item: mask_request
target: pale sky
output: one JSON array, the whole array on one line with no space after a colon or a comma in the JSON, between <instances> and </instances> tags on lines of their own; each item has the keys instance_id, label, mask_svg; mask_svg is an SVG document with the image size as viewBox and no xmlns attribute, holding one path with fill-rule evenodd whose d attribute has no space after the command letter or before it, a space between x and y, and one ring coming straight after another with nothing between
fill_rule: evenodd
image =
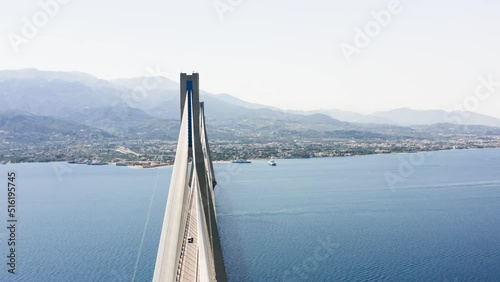
<instances>
[{"instance_id":1,"label":"pale sky","mask_svg":"<svg viewBox=\"0 0 500 282\"><path fill-rule=\"evenodd\" d=\"M0 5L0 69L38 68L44 70L81 71L106 79L148 75L148 68L159 69L161 74L178 82L179 72L200 72L201 88L212 93L227 93L248 101L290 109L324 109L333 108L366 113L403 107L451 110L460 105L476 112L500 117L500 2L492 0L446 0L440 1L420 0L345 0L303 1L295 0L160 0L59 0L60 4L54 0L25 0L21 1L2 1ZM355 44L356 28L372 30L367 46ZM341 43L358 49L349 62L341 49ZM372 14L390 14L382 24L376 22ZM49 7L52 15L47 16L39 3L57 3ZM483 87L479 77L489 78L494 82L488 87ZM38 29L35 33L27 28L24 17Z\"/></svg>"}]
</instances>

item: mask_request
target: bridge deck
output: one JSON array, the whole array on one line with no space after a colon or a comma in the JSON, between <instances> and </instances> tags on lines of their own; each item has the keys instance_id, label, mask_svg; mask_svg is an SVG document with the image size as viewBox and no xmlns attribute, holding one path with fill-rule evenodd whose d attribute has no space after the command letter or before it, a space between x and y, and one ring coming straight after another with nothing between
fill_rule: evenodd
<instances>
[{"instance_id":1,"label":"bridge deck","mask_svg":"<svg viewBox=\"0 0 500 282\"><path fill-rule=\"evenodd\" d=\"M181 260L180 269L180 277L178 277L178 281L201 281L198 272L198 225L197 202L194 198L195 193L191 193L190 198L190 204L188 216L187 220L186 233L184 237L183 246L184 252ZM193 243L188 243L188 237L193 237Z\"/></svg>"}]
</instances>

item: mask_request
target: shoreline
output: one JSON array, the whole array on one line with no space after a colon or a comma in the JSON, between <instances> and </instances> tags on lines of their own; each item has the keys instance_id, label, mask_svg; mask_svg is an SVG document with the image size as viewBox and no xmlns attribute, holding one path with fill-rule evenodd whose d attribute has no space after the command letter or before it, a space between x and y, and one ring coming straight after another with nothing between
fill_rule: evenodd
<instances>
[{"instance_id":1,"label":"shoreline","mask_svg":"<svg viewBox=\"0 0 500 282\"><path fill-rule=\"evenodd\" d=\"M124 167L134 169L151 169L167 167L173 167L173 165L161 165L149 167L145 167L137 165L133 165L135 166L121 166Z\"/></svg>"},{"instance_id":2,"label":"shoreline","mask_svg":"<svg viewBox=\"0 0 500 282\"><path fill-rule=\"evenodd\" d=\"M500 147L488 147L484 148L466 148L433 150L429 150L410 152L394 152L380 153L364 154L360 154L344 156L329 156L319 157L297 158L273 158L279 160L294 159L298 160L303 159L315 159L347 157L374 156L372 155L386 155L393 154L391 155L407 154L428 153L448 151L480 150L493 149L500 149ZM4 165L15 164L25 164L48 163L65 163L69 165L83 165L81 164L69 164L68 161L50 161L48 162L12 162L4 163L0 164L0 168ZM121 166L134 169L150 169L166 167L173 167L173 164L166 164L164 165L157 165L149 167L144 167L139 165L129 166ZM213 161L213 164L228 164L233 162L230 160L220 160L216 161ZM254 161L264 161L270 158L251 158L247 160ZM116 163L108 163L105 165L97 165L100 166L116 166Z\"/></svg>"}]
</instances>

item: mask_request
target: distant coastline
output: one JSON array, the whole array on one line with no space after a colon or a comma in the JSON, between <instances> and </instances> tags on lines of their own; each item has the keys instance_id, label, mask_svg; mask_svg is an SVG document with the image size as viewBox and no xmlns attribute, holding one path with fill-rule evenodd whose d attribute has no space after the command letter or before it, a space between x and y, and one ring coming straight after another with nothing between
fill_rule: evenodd
<instances>
[{"instance_id":1,"label":"distant coastline","mask_svg":"<svg viewBox=\"0 0 500 282\"><path fill-rule=\"evenodd\" d=\"M462 150L475 150L496 149L500 149L500 146L496 147L486 147L478 148L480 147L468 148L451 148L431 150L409 151L387 152L383 152L360 154L355 154L339 156L303 157L281 158L274 158L278 160L285 159L311 159L334 158L345 157L368 156L370 155L405 154L428 153L445 151ZM140 165L117 165L134 169L151 169L169 167L173 167L173 164L157 164L153 165L144 166ZM69 165L77 165L69 163L70 161L59 160L57 161L38 161L30 162L12 162L2 163L2 165L14 164L33 163L58 163L63 162ZM218 160L212 162L215 164L228 164L233 162L230 160ZM266 161L270 158L248 158L248 160L253 161ZM111 162L104 165L106 166L117 166L116 163Z\"/></svg>"}]
</instances>

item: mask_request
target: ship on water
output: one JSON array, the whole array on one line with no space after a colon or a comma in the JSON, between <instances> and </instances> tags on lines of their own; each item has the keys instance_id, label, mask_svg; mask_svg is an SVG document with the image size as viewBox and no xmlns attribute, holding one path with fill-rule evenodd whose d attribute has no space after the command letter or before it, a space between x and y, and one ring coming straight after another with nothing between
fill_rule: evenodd
<instances>
[{"instance_id":1,"label":"ship on water","mask_svg":"<svg viewBox=\"0 0 500 282\"><path fill-rule=\"evenodd\" d=\"M268 165L272 166L276 166L277 165L275 161L272 159L268 161Z\"/></svg>"},{"instance_id":2,"label":"ship on water","mask_svg":"<svg viewBox=\"0 0 500 282\"><path fill-rule=\"evenodd\" d=\"M251 163L251 161L249 160L237 159L239 160L233 160L232 163Z\"/></svg>"},{"instance_id":3,"label":"ship on water","mask_svg":"<svg viewBox=\"0 0 500 282\"><path fill-rule=\"evenodd\" d=\"M93 161L92 161L86 164L89 165L108 165L108 164L107 162L103 162L95 160Z\"/></svg>"},{"instance_id":4,"label":"ship on water","mask_svg":"<svg viewBox=\"0 0 500 282\"><path fill-rule=\"evenodd\" d=\"M90 163L90 161L88 160L71 160L73 161L68 161L68 164L84 164L86 165Z\"/></svg>"}]
</instances>

